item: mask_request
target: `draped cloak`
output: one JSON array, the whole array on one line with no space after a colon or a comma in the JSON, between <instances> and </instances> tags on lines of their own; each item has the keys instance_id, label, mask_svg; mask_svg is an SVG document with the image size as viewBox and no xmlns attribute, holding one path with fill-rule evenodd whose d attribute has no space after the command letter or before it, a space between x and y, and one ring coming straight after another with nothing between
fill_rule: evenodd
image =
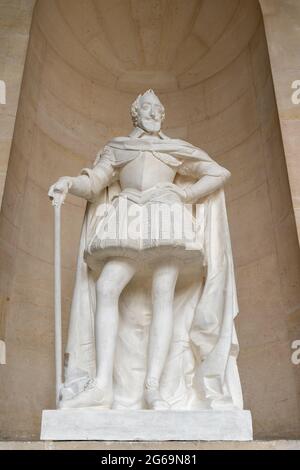
<instances>
[{"instance_id":1,"label":"draped cloak","mask_svg":"<svg viewBox=\"0 0 300 470\"><path fill-rule=\"evenodd\" d=\"M203 238L204 261L197 274L179 274L174 297L174 327L172 340L160 385L161 396L169 402L172 409L198 409L243 408L242 394L236 360L238 353L238 343L233 320L238 312L238 308L230 238L223 188L196 202L199 209L196 213ZM101 265L97 273L89 268L84 259L84 253L95 228L97 207L101 204L106 204L121 191L118 181L114 181L87 204L81 235L74 291L71 309L68 338L65 356L65 380L62 392L63 399L70 398L82 390L87 380L95 376L95 349L94 320L96 303L95 282L101 271ZM147 348L151 315L151 283L138 272L121 295L119 303L119 318L118 335L114 360L113 388L114 396L113 407L123 409L144 409L143 393L147 359ZM98 156L94 164L95 169L104 154L109 159L113 167L118 168L135 158L136 151L151 151L167 164L185 166L196 163L202 175L219 176L221 167L200 149L182 140L167 138L160 141L151 142L129 136L116 138L109 142ZM195 182L195 178L181 171L181 175L176 176L175 183L183 187ZM85 169L84 173L88 175L93 187L93 169Z\"/></svg>"}]
</instances>

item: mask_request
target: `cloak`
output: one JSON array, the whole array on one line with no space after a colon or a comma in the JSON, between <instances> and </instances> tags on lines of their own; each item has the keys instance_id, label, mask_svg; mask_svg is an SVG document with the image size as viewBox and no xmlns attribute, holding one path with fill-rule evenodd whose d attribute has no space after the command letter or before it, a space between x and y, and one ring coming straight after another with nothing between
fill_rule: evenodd
<instances>
[{"instance_id":1,"label":"cloak","mask_svg":"<svg viewBox=\"0 0 300 470\"><path fill-rule=\"evenodd\" d=\"M230 237L223 189L219 189L198 202L197 223L201 225L205 261L196 273L179 273L174 299L174 327L172 341L160 385L161 396L170 403L171 409L198 409L243 408L242 394L236 360L238 353L238 343L233 320L238 312L238 308ZM68 338L65 356L65 381L62 391L62 398L67 399L82 390L87 380L95 376L95 339L94 334L95 296L95 282L101 271L101 265L98 272L92 271L84 260L84 253L95 225L97 206L107 203L120 192L119 182L115 181L102 191L92 202L88 202L82 228L73 298L71 308ZM113 408L134 409L144 409L143 396L149 328L151 321L151 284L138 273L121 294L119 305L119 329L115 354L113 383L114 399ZM129 136L113 139L100 151L94 164L95 169L104 154L114 167L120 167L132 159L137 150L155 152L157 157L166 163L175 166L196 163L204 175L219 176L221 167L202 150L182 140L167 138L157 142L151 142ZM175 183L183 187L196 181L188 175L176 175ZM85 169L84 173L90 177L93 186L93 169Z\"/></svg>"}]
</instances>

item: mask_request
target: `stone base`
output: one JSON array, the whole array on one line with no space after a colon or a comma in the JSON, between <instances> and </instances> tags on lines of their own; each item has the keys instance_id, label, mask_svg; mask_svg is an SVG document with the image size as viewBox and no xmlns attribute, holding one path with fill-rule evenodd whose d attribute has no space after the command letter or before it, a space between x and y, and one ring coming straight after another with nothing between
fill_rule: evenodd
<instances>
[{"instance_id":1,"label":"stone base","mask_svg":"<svg viewBox=\"0 0 300 470\"><path fill-rule=\"evenodd\" d=\"M193 440L214 441L249 441L253 439L251 413L247 410L218 411L212 410L179 411L169 410L160 411L144 410L132 410L128 411L112 410L104 410L90 408L86 409L44 410L42 417L41 440L65 441L69 440L76 441L90 440L121 441L187 441Z\"/></svg>"}]
</instances>

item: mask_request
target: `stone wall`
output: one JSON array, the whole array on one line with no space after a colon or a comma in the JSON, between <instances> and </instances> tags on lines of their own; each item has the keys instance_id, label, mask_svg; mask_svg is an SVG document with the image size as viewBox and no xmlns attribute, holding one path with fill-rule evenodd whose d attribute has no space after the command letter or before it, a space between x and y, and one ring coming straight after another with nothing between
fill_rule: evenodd
<instances>
[{"instance_id":1,"label":"stone wall","mask_svg":"<svg viewBox=\"0 0 300 470\"><path fill-rule=\"evenodd\" d=\"M2 199L9 157L20 90L27 47L31 22L33 6L36 0L0 0L0 80L5 81L6 95L6 104L0 104L0 207Z\"/></svg>"},{"instance_id":2,"label":"stone wall","mask_svg":"<svg viewBox=\"0 0 300 470\"><path fill-rule=\"evenodd\" d=\"M292 95L295 90L292 86L294 81L298 81L298 90L300 77L299 50L300 32L299 28L300 8L300 4L298 0L261 0L261 4L264 17L272 70L280 120L290 183L291 187L292 198L298 231L298 237L300 241L300 161L299 157L300 135L300 103L293 102Z\"/></svg>"}]
</instances>

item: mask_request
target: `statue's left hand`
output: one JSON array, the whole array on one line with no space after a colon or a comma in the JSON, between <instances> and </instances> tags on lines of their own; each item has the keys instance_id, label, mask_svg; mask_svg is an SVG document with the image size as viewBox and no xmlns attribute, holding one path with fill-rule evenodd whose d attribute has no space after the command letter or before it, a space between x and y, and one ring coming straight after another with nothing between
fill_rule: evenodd
<instances>
[{"instance_id":1,"label":"statue's left hand","mask_svg":"<svg viewBox=\"0 0 300 470\"><path fill-rule=\"evenodd\" d=\"M186 202L187 195L185 190L177 185L173 183L161 183L163 184L158 183L156 186L156 187L160 187L160 186L165 189L165 188L169 189L178 195L179 195L180 198L182 202Z\"/></svg>"}]
</instances>

